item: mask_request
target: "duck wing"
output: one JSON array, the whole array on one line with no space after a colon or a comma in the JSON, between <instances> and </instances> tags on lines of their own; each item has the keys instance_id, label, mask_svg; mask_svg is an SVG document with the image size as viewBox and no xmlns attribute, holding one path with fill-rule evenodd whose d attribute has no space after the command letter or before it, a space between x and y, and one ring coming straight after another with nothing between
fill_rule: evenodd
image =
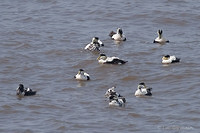
<instances>
[{"instance_id":1,"label":"duck wing","mask_svg":"<svg viewBox=\"0 0 200 133\"><path fill-rule=\"evenodd\" d=\"M128 61L126 61L119 59L116 58L111 61L107 61L106 63L111 64L124 64Z\"/></svg>"},{"instance_id":2,"label":"duck wing","mask_svg":"<svg viewBox=\"0 0 200 133\"><path fill-rule=\"evenodd\" d=\"M26 91L24 95L25 96L30 96L35 95L37 91Z\"/></svg>"},{"instance_id":3,"label":"duck wing","mask_svg":"<svg viewBox=\"0 0 200 133\"><path fill-rule=\"evenodd\" d=\"M96 51L94 50L99 51L100 51L99 47L98 47L94 44L91 43L89 44L84 48L91 51Z\"/></svg>"},{"instance_id":4,"label":"duck wing","mask_svg":"<svg viewBox=\"0 0 200 133\"><path fill-rule=\"evenodd\" d=\"M180 62L180 58L175 58L177 59L172 60L172 63Z\"/></svg>"}]
</instances>

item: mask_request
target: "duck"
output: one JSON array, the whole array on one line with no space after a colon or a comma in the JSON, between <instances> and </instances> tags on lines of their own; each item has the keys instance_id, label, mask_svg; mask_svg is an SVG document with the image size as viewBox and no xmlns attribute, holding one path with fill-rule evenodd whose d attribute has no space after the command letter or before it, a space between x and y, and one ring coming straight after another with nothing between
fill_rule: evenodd
<instances>
[{"instance_id":1,"label":"duck","mask_svg":"<svg viewBox=\"0 0 200 133\"><path fill-rule=\"evenodd\" d=\"M162 33L164 32L162 30L158 30L157 32L158 36L154 41L154 43L161 43L159 44L169 43L169 40L167 40L163 37Z\"/></svg>"},{"instance_id":2,"label":"duck","mask_svg":"<svg viewBox=\"0 0 200 133\"><path fill-rule=\"evenodd\" d=\"M124 100L116 97L117 96L112 95L110 96L109 97L109 106L116 106L121 107L125 106L125 104Z\"/></svg>"},{"instance_id":3,"label":"duck","mask_svg":"<svg viewBox=\"0 0 200 133\"><path fill-rule=\"evenodd\" d=\"M33 91L32 89L28 88L24 88L24 85L23 84L19 84L19 87L15 90L17 91L16 95L21 96L31 96L36 95L36 92L38 91Z\"/></svg>"},{"instance_id":4,"label":"duck","mask_svg":"<svg viewBox=\"0 0 200 133\"><path fill-rule=\"evenodd\" d=\"M121 28L118 28L117 31L117 33L113 31L110 32L109 35L113 40L118 41L126 41L126 38L124 34L123 36L123 32Z\"/></svg>"},{"instance_id":5,"label":"duck","mask_svg":"<svg viewBox=\"0 0 200 133\"><path fill-rule=\"evenodd\" d=\"M174 56L166 55L162 57L162 63L165 64L175 63L180 62L180 58L178 58L173 55Z\"/></svg>"},{"instance_id":6,"label":"duck","mask_svg":"<svg viewBox=\"0 0 200 133\"><path fill-rule=\"evenodd\" d=\"M136 91L135 92L135 96L152 96L152 91L151 93L152 89L153 88L147 87L146 86L144 82L140 82L142 83L139 83Z\"/></svg>"},{"instance_id":7,"label":"duck","mask_svg":"<svg viewBox=\"0 0 200 133\"><path fill-rule=\"evenodd\" d=\"M117 57L107 57L105 54L101 53L97 59L99 63L104 64L125 64L127 62L129 61L126 61L122 60Z\"/></svg>"},{"instance_id":8,"label":"duck","mask_svg":"<svg viewBox=\"0 0 200 133\"><path fill-rule=\"evenodd\" d=\"M127 102L126 101L125 97L121 96L120 94L115 91L116 86L115 88L115 86L110 88L106 91L105 96L106 97L109 99L109 105L112 106L125 106L123 105Z\"/></svg>"},{"instance_id":9,"label":"duck","mask_svg":"<svg viewBox=\"0 0 200 133\"><path fill-rule=\"evenodd\" d=\"M93 37L92 39L92 43L91 41L90 43L86 45L84 49L86 50L93 51L100 51L100 47L104 46L104 45L101 40L97 37Z\"/></svg>"},{"instance_id":10,"label":"duck","mask_svg":"<svg viewBox=\"0 0 200 133\"><path fill-rule=\"evenodd\" d=\"M105 97L109 98L110 95L114 95L118 97L120 97L120 93L119 95L115 90L116 86L114 86L110 88L106 91L105 96Z\"/></svg>"},{"instance_id":11,"label":"duck","mask_svg":"<svg viewBox=\"0 0 200 133\"><path fill-rule=\"evenodd\" d=\"M89 80L90 80L90 77L88 73L84 72L84 70L83 69L79 69L78 73L74 76L75 79L80 80L86 80L84 81Z\"/></svg>"}]
</instances>

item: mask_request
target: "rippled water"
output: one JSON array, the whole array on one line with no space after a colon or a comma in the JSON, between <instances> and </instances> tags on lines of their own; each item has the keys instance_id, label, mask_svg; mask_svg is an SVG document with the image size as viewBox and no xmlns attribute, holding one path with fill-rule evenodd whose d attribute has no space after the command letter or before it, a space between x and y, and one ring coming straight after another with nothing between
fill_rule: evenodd
<instances>
[{"instance_id":1,"label":"rippled water","mask_svg":"<svg viewBox=\"0 0 200 133\"><path fill-rule=\"evenodd\" d=\"M30 1L24 0L10 1L12 0L0 0L0 7L1 16L0 29L0 83L1 87L0 92L0 132L24 133L39 132L68 132L72 133L99 132L109 132L118 133L122 132L153 133L195 133L200 131L200 109L199 102L200 92L199 88L200 64L199 57L200 41L199 36L200 22L200 6L199 1L173 0L154 1L140 0L125 1L117 0L88 1L72 0L34 0ZM101 50L109 56L117 56L128 61L128 63L120 66L112 65L100 65L97 61L98 54L91 53L83 49L93 36L98 36L105 45ZM125 108L109 107L104 95L107 89L115 85L117 86L116 90L122 95L126 97L127 103ZM146 98L136 98L134 95L137 85L141 80L149 86L153 88L153 96ZM16 95L15 90L21 82L27 87L37 90L37 95L20 99ZM119 27L122 28L128 40L120 44L116 44L110 39L108 35L111 30L115 30ZM180 63L165 66L161 64L161 57L166 54L176 55L182 59ZM81 67L91 75L91 81L85 82L80 82L73 79L73 77ZM165 38L169 39L170 43L162 45L152 43L157 36L156 31L162 28Z\"/></svg>"}]
</instances>

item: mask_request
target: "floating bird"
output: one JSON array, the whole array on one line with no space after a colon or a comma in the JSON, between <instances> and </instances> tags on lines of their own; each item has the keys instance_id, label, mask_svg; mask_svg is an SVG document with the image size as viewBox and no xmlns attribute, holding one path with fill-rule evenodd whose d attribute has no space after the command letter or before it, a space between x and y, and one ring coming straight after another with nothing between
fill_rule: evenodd
<instances>
[{"instance_id":1,"label":"floating bird","mask_svg":"<svg viewBox=\"0 0 200 133\"><path fill-rule=\"evenodd\" d=\"M123 32L121 28L118 28L117 31L117 33L113 32L115 31L111 31L109 35L113 40L120 41L126 41L126 38L124 34L123 36Z\"/></svg>"},{"instance_id":2,"label":"floating bird","mask_svg":"<svg viewBox=\"0 0 200 133\"><path fill-rule=\"evenodd\" d=\"M86 51L87 50L94 51L100 51L100 47L104 46L104 45L101 40L97 37L93 37L92 40L92 42L91 42L85 46Z\"/></svg>"},{"instance_id":3,"label":"floating bird","mask_svg":"<svg viewBox=\"0 0 200 133\"><path fill-rule=\"evenodd\" d=\"M30 96L35 95L37 91L33 91L32 89L28 88L24 88L24 85L23 84L19 84L19 87L15 90L17 91L16 95L21 96Z\"/></svg>"},{"instance_id":4,"label":"floating bird","mask_svg":"<svg viewBox=\"0 0 200 133\"><path fill-rule=\"evenodd\" d=\"M135 93L135 96L152 96L151 89L152 91L152 88L146 87L145 83L143 81L141 84L140 82Z\"/></svg>"},{"instance_id":5,"label":"floating bird","mask_svg":"<svg viewBox=\"0 0 200 133\"><path fill-rule=\"evenodd\" d=\"M173 63L180 62L180 58L177 58L173 55L174 56L166 55L162 57L162 63L164 64L168 64Z\"/></svg>"},{"instance_id":6,"label":"floating bird","mask_svg":"<svg viewBox=\"0 0 200 133\"><path fill-rule=\"evenodd\" d=\"M167 40L163 37L162 33L164 32L162 30L158 30L157 32L158 36L154 41L154 43L161 43L159 44L169 43L169 40Z\"/></svg>"},{"instance_id":7,"label":"floating bird","mask_svg":"<svg viewBox=\"0 0 200 133\"><path fill-rule=\"evenodd\" d=\"M116 87L111 87L113 88L110 88L106 91L105 96L105 97L109 98L109 105L112 106L124 106L126 102L126 99L114 90Z\"/></svg>"},{"instance_id":8,"label":"floating bird","mask_svg":"<svg viewBox=\"0 0 200 133\"><path fill-rule=\"evenodd\" d=\"M117 57L108 57L104 54L101 53L97 59L99 63L104 64L125 64L127 61L122 60Z\"/></svg>"},{"instance_id":9,"label":"floating bird","mask_svg":"<svg viewBox=\"0 0 200 133\"><path fill-rule=\"evenodd\" d=\"M123 99L118 98L113 95L112 94L109 98L109 106L119 106L120 107L125 106L125 103Z\"/></svg>"},{"instance_id":10,"label":"floating bird","mask_svg":"<svg viewBox=\"0 0 200 133\"><path fill-rule=\"evenodd\" d=\"M78 74L77 74L73 77L78 80L90 80L90 77L88 73L87 75L86 71L85 73L83 69L79 69Z\"/></svg>"}]
</instances>

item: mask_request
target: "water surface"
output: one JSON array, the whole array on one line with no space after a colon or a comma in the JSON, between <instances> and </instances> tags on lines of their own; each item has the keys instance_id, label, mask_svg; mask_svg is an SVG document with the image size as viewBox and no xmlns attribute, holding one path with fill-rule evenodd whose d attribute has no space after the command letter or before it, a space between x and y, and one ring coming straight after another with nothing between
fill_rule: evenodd
<instances>
[{"instance_id":1,"label":"water surface","mask_svg":"<svg viewBox=\"0 0 200 133\"><path fill-rule=\"evenodd\" d=\"M1 0L0 5L1 19L0 24L1 28L0 33L0 83L1 87L0 92L0 132L10 132L14 133L22 132L26 133L37 132L63 132L78 133L93 132L98 133L102 132L117 133L123 132L152 133L195 133L200 131L200 112L199 99L200 93L199 88L200 64L199 57L200 41L199 37L200 5L198 1L155 0L151 1L144 0L138 1L105 0L100 1L60 0L35 0L31 1L23 0L14 1L8 0ZM105 46L100 50L110 56L117 56L129 62L122 66L111 65L104 65L98 64L97 60L98 54L94 54L84 50L84 48L91 40L93 36L98 36ZM117 86L116 91L126 97L127 103L125 108L109 107L104 95L107 89L113 86ZM139 82L144 82L149 86L153 88L153 96L146 98L137 98L133 95ZM27 87L37 90L37 95L20 99L16 95L15 90L21 82ZM115 30L119 27L122 28L128 40L120 44L116 44L110 39L108 35L111 30ZM73 77L81 67L91 75L91 81L85 82L80 82L73 79ZM181 62L176 64L164 65L161 64L161 57L166 54L175 55L181 58ZM152 43L157 36L157 29L162 29L165 37L170 40L170 43L162 45Z\"/></svg>"}]
</instances>

